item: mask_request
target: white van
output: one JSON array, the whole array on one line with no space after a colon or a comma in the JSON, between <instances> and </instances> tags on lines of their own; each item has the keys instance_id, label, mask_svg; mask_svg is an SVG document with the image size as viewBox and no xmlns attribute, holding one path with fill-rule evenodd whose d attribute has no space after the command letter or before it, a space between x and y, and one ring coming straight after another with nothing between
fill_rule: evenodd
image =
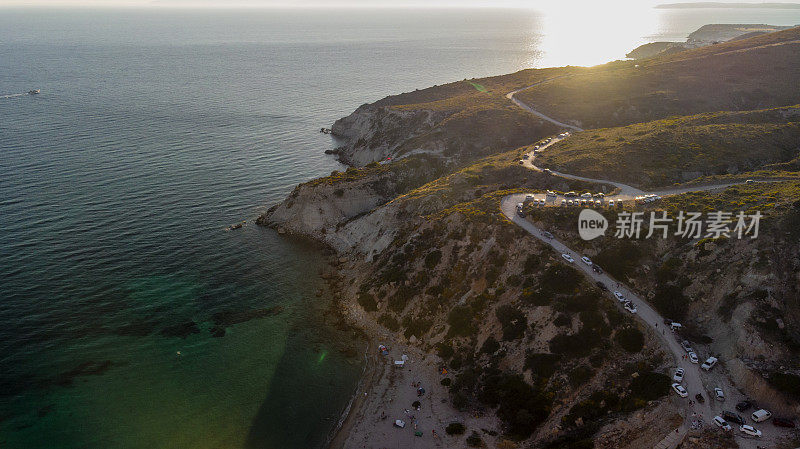
<instances>
[{"instance_id":1,"label":"white van","mask_svg":"<svg viewBox=\"0 0 800 449\"><path fill-rule=\"evenodd\" d=\"M757 423L762 422L767 420L772 416L770 412L764 409L760 409L752 413L751 417L753 421Z\"/></svg>"},{"instance_id":2,"label":"white van","mask_svg":"<svg viewBox=\"0 0 800 449\"><path fill-rule=\"evenodd\" d=\"M671 329L674 330L679 330L683 327L682 326L680 323L676 322L672 322L670 325Z\"/></svg>"}]
</instances>

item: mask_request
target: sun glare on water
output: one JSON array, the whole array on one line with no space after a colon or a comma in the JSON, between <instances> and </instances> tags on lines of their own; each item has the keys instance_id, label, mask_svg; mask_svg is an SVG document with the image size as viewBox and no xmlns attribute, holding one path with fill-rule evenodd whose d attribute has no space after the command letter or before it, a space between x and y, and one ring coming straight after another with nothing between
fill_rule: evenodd
<instances>
[{"instance_id":1,"label":"sun glare on water","mask_svg":"<svg viewBox=\"0 0 800 449\"><path fill-rule=\"evenodd\" d=\"M612 8L604 7L602 1L595 4L581 3L580 7L564 5L542 9L541 34L538 44L542 54L531 57L530 65L538 67L573 65L590 66L604 63L611 60L624 58L625 53L646 42L645 37L652 34L658 24L657 12L649 5L630 5L624 8Z\"/></svg>"}]
</instances>

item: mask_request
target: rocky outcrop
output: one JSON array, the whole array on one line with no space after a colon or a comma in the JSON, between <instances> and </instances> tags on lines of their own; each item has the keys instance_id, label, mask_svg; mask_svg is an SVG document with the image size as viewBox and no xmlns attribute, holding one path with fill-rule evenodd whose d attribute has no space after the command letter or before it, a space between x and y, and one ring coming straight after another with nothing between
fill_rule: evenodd
<instances>
[{"instance_id":1,"label":"rocky outcrop","mask_svg":"<svg viewBox=\"0 0 800 449\"><path fill-rule=\"evenodd\" d=\"M340 251L346 252L357 246L362 247L364 253L371 253L373 245L381 246L381 242L387 240L385 229L391 229L386 210L375 210L380 206L440 175L442 171L442 164L436 159L423 156L416 156L393 163L382 165L374 163L362 169L351 168L344 172L335 172L330 176L299 185L284 201L274 206L257 220L258 224L276 228L278 231L312 238L325 243Z\"/></svg>"},{"instance_id":2,"label":"rocky outcrop","mask_svg":"<svg viewBox=\"0 0 800 449\"><path fill-rule=\"evenodd\" d=\"M655 56L686 49L684 44L676 42L653 42L651 43L643 44L625 55L627 58L636 59L643 59L650 58Z\"/></svg>"},{"instance_id":3,"label":"rocky outcrop","mask_svg":"<svg viewBox=\"0 0 800 449\"><path fill-rule=\"evenodd\" d=\"M760 34L778 31L790 28L789 26L777 26L762 24L709 24L703 26L689 35L687 39L687 45L691 47L698 47L731 40L747 34L759 33Z\"/></svg>"},{"instance_id":4,"label":"rocky outcrop","mask_svg":"<svg viewBox=\"0 0 800 449\"><path fill-rule=\"evenodd\" d=\"M447 115L443 113L422 109L406 111L386 106L367 104L360 107L350 115L336 121L332 127L332 132L337 136L345 140L346 144L334 151L341 162L354 166L363 166L373 162L381 161L402 156L397 150L402 143L431 130L437 122Z\"/></svg>"}]
</instances>

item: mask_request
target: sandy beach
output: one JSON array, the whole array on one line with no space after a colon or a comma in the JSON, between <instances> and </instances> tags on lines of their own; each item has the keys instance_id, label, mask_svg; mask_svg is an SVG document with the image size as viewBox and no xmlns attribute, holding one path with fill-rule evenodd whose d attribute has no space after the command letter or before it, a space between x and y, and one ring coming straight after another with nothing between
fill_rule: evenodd
<instances>
[{"instance_id":1,"label":"sandy beach","mask_svg":"<svg viewBox=\"0 0 800 449\"><path fill-rule=\"evenodd\" d=\"M474 430L487 445L498 439L497 434L501 433L500 423L493 415L483 416L475 411L461 412L452 407L447 387L441 384L441 379L452 376L441 373L442 363L437 356L424 354L421 350L407 343L396 341L403 336L393 334L379 327L363 313L359 306L343 304L347 318L365 331L370 337L366 369L349 410L329 447L333 449L369 448L374 449L405 448L453 448L468 447L466 440ZM445 428L452 422L463 423L467 430L462 435L447 435ZM407 355L404 367L396 367L394 362L403 359L403 355ZM382 355L379 349L380 344L386 345L388 355ZM405 422L405 428L395 427L395 419ZM424 388L425 393L419 396L418 387ZM413 407L414 401L419 401L419 410Z\"/></svg>"}]
</instances>

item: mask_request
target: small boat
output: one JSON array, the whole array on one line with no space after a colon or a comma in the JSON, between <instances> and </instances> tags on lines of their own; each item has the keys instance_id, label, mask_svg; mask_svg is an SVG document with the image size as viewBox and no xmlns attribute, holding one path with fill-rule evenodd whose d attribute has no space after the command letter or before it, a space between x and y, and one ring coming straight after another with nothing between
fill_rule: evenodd
<instances>
[{"instance_id":1,"label":"small boat","mask_svg":"<svg viewBox=\"0 0 800 449\"><path fill-rule=\"evenodd\" d=\"M28 93L30 95L35 95L40 93L40 89L29 90Z\"/></svg>"}]
</instances>

